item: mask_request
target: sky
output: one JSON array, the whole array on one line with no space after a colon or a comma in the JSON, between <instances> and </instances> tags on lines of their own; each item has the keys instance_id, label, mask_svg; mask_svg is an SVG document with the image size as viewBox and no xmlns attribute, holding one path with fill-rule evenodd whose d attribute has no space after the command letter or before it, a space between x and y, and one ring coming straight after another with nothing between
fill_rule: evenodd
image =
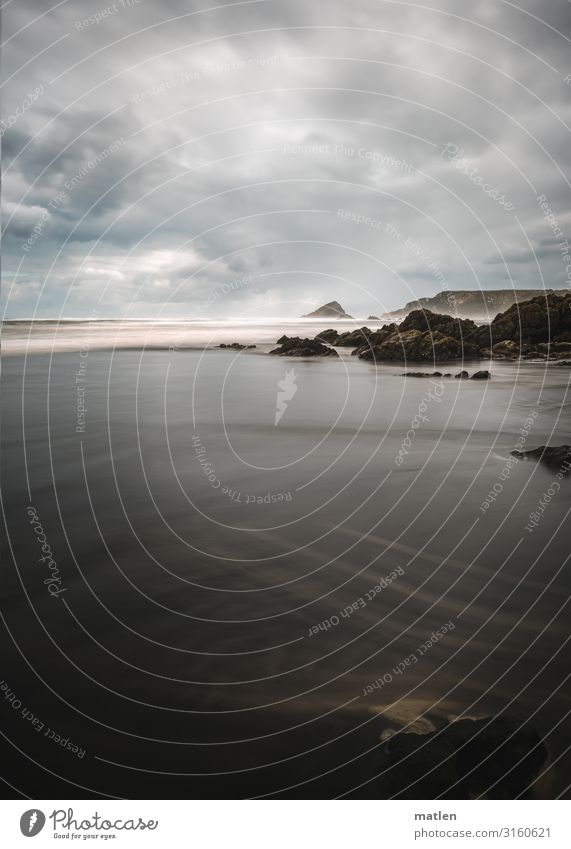
<instances>
[{"instance_id":1,"label":"sky","mask_svg":"<svg viewBox=\"0 0 571 849\"><path fill-rule=\"evenodd\" d=\"M565 240L571 237L571 3L496 0L404 2L396 0L245 0L215 5L211 0L147 0L35 2L16 0L4 10L3 155L3 316L10 318L232 318L295 317L334 299L355 316L379 314L446 289L563 288L571 286L571 262Z\"/></svg>"}]
</instances>

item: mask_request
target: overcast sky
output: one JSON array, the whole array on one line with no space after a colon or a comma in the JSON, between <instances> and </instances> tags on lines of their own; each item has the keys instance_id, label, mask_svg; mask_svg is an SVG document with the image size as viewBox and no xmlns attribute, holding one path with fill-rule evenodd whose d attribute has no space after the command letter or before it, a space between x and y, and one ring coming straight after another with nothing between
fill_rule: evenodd
<instances>
[{"instance_id":1,"label":"overcast sky","mask_svg":"<svg viewBox=\"0 0 571 849\"><path fill-rule=\"evenodd\" d=\"M567 0L535 2L427 0L427 4L376 0L248 0L216 6L209 0L123 0L114 4L69 0L53 4L14 0L4 12L4 221L3 306L8 316L230 317L295 316L334 298L355 316L382 312L445 289L570 287L564 239L571 236L570 190L571 138L571 3Z\"/></svg>"}]
</instances>

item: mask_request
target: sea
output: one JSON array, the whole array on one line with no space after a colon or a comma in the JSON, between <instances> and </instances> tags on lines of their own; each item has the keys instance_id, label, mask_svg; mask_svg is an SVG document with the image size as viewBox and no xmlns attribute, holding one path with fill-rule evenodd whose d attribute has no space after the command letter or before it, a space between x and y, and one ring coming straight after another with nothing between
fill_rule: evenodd
<instances>
[{"instance_id":1,"label":"sea","mask_svg":"<svg viewBox=\"0 0 571 849\"><path fill-rule=\"evenodd\" d=\"M269 355L281 334L314 336L330 322L275 320L262 322L24 321L4 324L2 473L5 563L2 598L9 647L2 672L5 772L36 798L377 798L386 766L382 748L394 733L434 733L456 718L510 717L536 728L550 753L535 792L546 799L565 795L570 771L569 668L569 522L571 476L529 460L515 460L510 451L571 443L570 368L542 362L391 363L371 365L339 347L337 358L285 358ZM459 369L491 371L491 380L457 380ZM355 329L357 323L336 321L335 329ZM219 349L235 341L255 348ZM410 370L426 372L424 379L404 376Z\"/></svg>"}]
</instances>

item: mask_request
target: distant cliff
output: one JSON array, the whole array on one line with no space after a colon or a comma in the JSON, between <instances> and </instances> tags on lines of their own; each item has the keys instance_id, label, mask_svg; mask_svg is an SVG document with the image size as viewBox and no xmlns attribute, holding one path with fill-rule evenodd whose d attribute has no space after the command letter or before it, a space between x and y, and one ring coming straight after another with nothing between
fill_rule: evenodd
<instances>
[{"instance_id":1,"label":"distant cliff","mask_svg":"<svg viewBox=\"0 0 571 849\"><path fill-rule=\"evenodd\" d=\"M310 313L302 316L302 317L313 318L344 318L349 319L354 318L345 311L338 301L333 301L322 306Z\"/></svg>"},{"instance_id":2,"label":"distant cliff","mask_svg":"<svg viewBox=\"0 0 571 849\"><path fill-rule=\"evenodd\" d=\"M407 303L403 308L386 314L391 318L402 319L412 311L420 309L427 309L434 312L456 315L460 317L483 321L492 319L500 312L507 310L513 305L547 293L551 293L555 290L498 289L485 291L475 290L463 290L443 291L432 297L423 298Z\"/></svg>"}]
</instances>

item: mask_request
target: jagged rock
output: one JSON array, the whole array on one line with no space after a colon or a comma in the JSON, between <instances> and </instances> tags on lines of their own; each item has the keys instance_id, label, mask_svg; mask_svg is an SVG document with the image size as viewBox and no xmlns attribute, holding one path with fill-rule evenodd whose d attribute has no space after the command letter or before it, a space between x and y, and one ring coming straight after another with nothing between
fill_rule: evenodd
<instances>
[{"instance_id":1,"label":"jagged rock","mask_svg":"<svg viewBox=\"0 0 571 849\"><path fill-rule=\"evenodd\" d=\"M531 786L547 762L548 752L540 734L533 726L509 717L477 719L463 719L452 722L437 731L425 734L399 732L388 739L382 748L383 774L380 780L379 798L424 799L446 798L453 799L485 798L490 799L511 799L528 796L532 793Z\"/></svg>"},{"instance_id":2,"label":"jagged rock","mask_svg":"<svg viewBox=\"0 0 571 849\"><path fill-rule=\"evenodd\" d=\"M344 347L351 347L355 348L364 344L368 344L368 341L373 334L371 330L367 327L363 327L349 332L349 331L339 335L337 340L336 345Z\"/></svg>"},{"instance_id":3,"label":"jagged rock","mask_svg":"<svg viewBox=\"0 0 571 849\"><path fill-rule=\"evenodd\" d=\"M296 337L286 337L281 337L280 343L280 347L272 350L270 354L285 356L296 357L329 356L333 356L338 357L338 353L334 349L323 344L319 340Z\"/></svg>"},{"instance_id":4,"label":"jagged rock","mask_svg":"<svg viewBox=\"0 0 571 849\"><path fill-rule=\"evenodd\" d=\"M571 446L566 445L560 446L541 446L535 449L525 451L513 450L509 453L519 459L533 459L537 460L552 470L557 470L566 475L571 472Z\"/></svg>"},{"instance_id":5,"label":"jagged rock","mask_svg":"<svg viewBox=\"0 0 571 849\"><path fill-rule=\"evenodd\" d=\"M500 342L508 340L514 342L517 346L534 345L537 350L537 343L558 342L571 342L571 293L548 293L514 305L494 318L489 327L480 327L479 336L480 344L494 347Z\"/></svg>"},{"instance_id":6,"label":"jagged rock","mask_svg":"<svg viewBox=\"0 0 571 849\"><path fill-rule=\"evenodd\" d=\"M424 332L416 329L403 330L401 325L397 332L391 332L378 344L370 337L370 346L363 346L356 354L363 360L381 361L385 360L394 361L405 360L434 362L466 358L472 358L478 356L478 350L470 343L460 341L437 330Z\"/></svg>"},{"instance_id":7,"label":"jagged rock","mask_svg":"<svg viewBox=\"0 0 571 849\"><path fill-rule=\"evenodd\" d=\"M481 370L476 372L471 376L470 380L490 380L491 376L490 372L486 370Z\"/></svg>"},{"instance_id":8,"label":"jagged rock","mask_svg":"<svg viewBox=\"0 0 571 849\"><path fill-rule=\"evenodd\" d=\"M368 321L379 321L382 320L378 317L374 315L369 315L367 318Z\"/></svg>"},{"instance_id":9,"label":"jagged rock","mask_svg":"<svg viewBox=\"0 0 571 849\"><path fill-rule=\"evenodd\" d=\"M471 319L462 319L445 314L434 313L429 310L414 310L402 321L399 327L399 331L416 330L424 332L439 332L444 336L450 337L461 342L469 342L478 338L479 327Z\"/></svg>"},{"instance_id":10,"label":"jagged rock","mask_svg":"<svg viewBox=\"0 0 571 849\"><path fill-rule=\"evenodd\" d=\"M327 329L316 335L315 339L330 343L331 344L335 344L339 336L338 332L334 329ZM288 337L282 337L277 343L282 343L284 338Z\"/></svg>"},{"instance_id":11,"label":"jagged rock","mask_svg":"<svg viewBox=\"0 0 571 849\"><path fill-rule=\"evenodd\" d=\"M366 327L362 327L353 331L347 331L340 334L333 329L329 329L317 334L315 338L319 340L328 342L334 345L344 347L356 347L361 346L367 342L372 333L370 329Z\"/></svg>"}]
</instances>

